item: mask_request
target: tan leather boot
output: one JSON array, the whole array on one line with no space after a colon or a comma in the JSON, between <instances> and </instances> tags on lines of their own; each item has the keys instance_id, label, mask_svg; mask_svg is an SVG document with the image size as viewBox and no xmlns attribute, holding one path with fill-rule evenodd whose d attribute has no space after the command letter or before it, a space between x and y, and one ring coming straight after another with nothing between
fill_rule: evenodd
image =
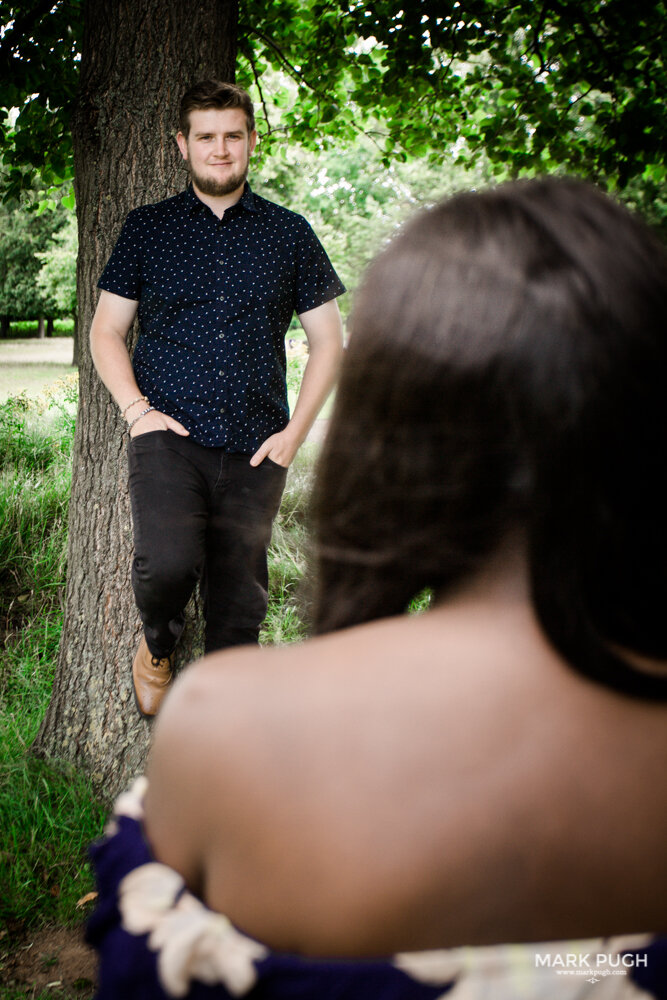
<instances>
[{"instance_id":1,"label":"tan leather boot","mask_svg":"<svg viewBox=\"0 0 667 1000\"><path fill-rule=\"evenodd\" d=\"M153 656L147 646L143 636L134 660L132 670L135 698L138 709L142 716L147 717L155 716L168 689L172 679L173 654L168 657L160 658Z\"/></svg>"}]
</instances>

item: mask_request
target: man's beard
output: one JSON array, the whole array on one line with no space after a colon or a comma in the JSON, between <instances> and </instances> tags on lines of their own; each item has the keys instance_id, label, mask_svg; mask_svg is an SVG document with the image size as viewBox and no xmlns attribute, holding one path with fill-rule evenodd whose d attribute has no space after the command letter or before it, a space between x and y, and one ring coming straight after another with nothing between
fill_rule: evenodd
<instances>
[{"instance_id":1,"label":"man's beard","mask_svg":"<svg viewBox=\"0 0 667 1000\"><path fill-rule=\"evenodd\" d=\"M232 193L245 184L248 172L248 165L246 164L245 168L237 171L229 175L227 179L223 181L211 176L203 176L196 173L190 167L190 176L192 181L198 190L203 194L214 197L221 197Z\"/></svg>"}]
</instances>

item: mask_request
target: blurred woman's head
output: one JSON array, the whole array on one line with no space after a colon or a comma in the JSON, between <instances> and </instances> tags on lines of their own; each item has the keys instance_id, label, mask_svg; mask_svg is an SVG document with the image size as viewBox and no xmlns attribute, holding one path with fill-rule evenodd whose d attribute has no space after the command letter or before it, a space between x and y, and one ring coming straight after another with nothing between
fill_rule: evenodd
<instances>
[{"instance_id":1,"label":"blurred woman's head","mask_svg":"<svg viewBox=\"0 0 667 1000\"><path fill-rule=\"evenodd\" d=\"M403 611L413 596L427 586L443 594L476 572L512 531L524 539L535 609L547 636L572 665L624 691L653 694L667 684L635 673L609 651L614 645L656 658L667 657L667 639L662 625L667 588L667 536L664 519L665 410L667 371L667 262L662 248L642 224L596 189L572 180L547 179L509 184L481 193L462 194L417 217L374 262L358 295L334 415L320 465L315 505L320 574L315 623L320 632Z\"/></svg>"}]
</instances>

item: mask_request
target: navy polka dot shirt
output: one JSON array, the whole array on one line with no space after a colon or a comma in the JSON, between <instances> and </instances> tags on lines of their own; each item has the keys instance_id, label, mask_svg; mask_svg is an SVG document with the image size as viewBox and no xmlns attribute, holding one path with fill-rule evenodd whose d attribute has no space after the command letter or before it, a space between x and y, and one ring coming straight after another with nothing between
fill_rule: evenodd
<instances>
[{"instance_id":1,"label":"navy polka dot shirt","mask_svg":"<svg viewBox=\"0 0 667 1000\"><path fill-rule=\"evenodd\" d=\"M97 286L114 294L139 301L140 338L132 361L138 385L155 408L179 420L199 444L251 455L268 436L284 428L289 418L286 383L285 335L295 310L298 315L325 303L345 291L316 235L303 217L254 194L247 184L241 199L218 219L190 188L175 197L131 211Z\"/></svg>"}]
</instances>

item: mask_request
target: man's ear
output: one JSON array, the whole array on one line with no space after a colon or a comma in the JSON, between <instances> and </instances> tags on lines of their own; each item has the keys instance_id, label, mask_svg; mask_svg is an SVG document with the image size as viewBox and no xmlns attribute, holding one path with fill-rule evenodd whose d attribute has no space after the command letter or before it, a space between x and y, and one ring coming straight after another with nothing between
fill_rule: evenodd
<instances>
[{"instance_id":1,"label":"man's ear","mask_svg":"<svg viewBox=\"0 0 667 1000\"><path fill-rule=\"evenodd\" d=\"M179 131L176 136L176 140L180 151L184 160L188 160L187 151L187 140L183 133Z\"/></svg>"},{"instance_id":2,"label":"man's ear","mask_svg":"<svg viewBox=\"0 0 667 1000\"><path fill-rule=\"evenodd\" d=\"M249 151L249 155L252 155L256 147L257 142L258 138L257 131L253 129L249 136L249 145L248 147Z\"/></svg>"}]
</instances>

